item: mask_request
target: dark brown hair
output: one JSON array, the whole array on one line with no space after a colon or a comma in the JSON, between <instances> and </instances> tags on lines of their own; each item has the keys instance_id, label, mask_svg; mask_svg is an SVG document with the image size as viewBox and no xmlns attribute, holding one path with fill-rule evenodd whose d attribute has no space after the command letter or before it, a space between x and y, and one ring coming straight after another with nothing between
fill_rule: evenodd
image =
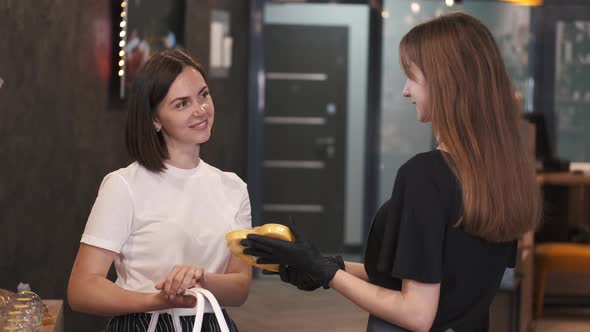
<instances>
[{"instance_id":1,"label":"dark brown hair","mask_svg":"<svg viewBox=\"0 0 590 332\"><path fill-rule=\"evenodd\" d=\"M167 148L161 132L156 132L153 124L153 120L159 104L164 98L173 82L186 66L192 67L199 71L206 80L206 75L201 65L180 49L167 49L152 55L140 69L134 78L130 90L130 94L128 102L128 111L125 140L127 150L130 156L147 169L158 173L165 169L164 161L168 156Z\"/></svg>"},{"instance_id":2,"label":"dark brown hair","mask_svg":"<svg viewBox=\"0 0 590 332\"><path fill-rule=\"evenodd\" d=\"M466 232L491 241L503 241L512 240L537 227L541 217L540 190L535 181L533 154L528 150L523 135L519 129L521 110L514 96L513 88L496 43L491 33L480 21L466 14L454 13L437 18L413 27L403 38L400 44L400 57L402 66L407 76L413 78L411 69L413 63L423 72L426 81L428 97L425 111L430 117L435 138L448 152L447 161L456 174L461 186L463 198L462 215L458 222Z\"/></svg>"}]
</instances>

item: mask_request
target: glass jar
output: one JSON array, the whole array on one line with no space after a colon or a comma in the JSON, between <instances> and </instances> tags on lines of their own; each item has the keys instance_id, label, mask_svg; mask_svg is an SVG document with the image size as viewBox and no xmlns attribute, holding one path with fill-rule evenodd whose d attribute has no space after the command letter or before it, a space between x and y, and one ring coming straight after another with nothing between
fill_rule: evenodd
<instances>
[{"instance_id":1,"label":"glass jar","mask_svg":"<svg viewBox=\"0 0 590 332\"><path fill-rule=\"evenodd\" d=\"M15 310L11 311L5 311L1 317L0 318L0 327L5 325L6 321L9 319L24 319L25 315L26 314L21 311Z\"/></svg>"},{"instance_id":2,"label":"glass jar","mask_svg":"<svg viewBox=\"0 0 590 332\"><path fill-rule=\"evenodd\" d=\"M17 326L2 326L4 327L0 330L3 332L22 332L27 331Z\"/></svg>"},{"instance_id":3,"label":"glass jar","mask_svg":"<svg viewBox=\"0 0 590 332\"><path fill-rule=\"evenodd\" d=\"M30 325L31 324L24 319L22 318L9 318L5 320L4 324L3 331L8 331L29 332L36 332L39 330Z\"/></svg>"},{"instance_id":4,"label":"glass jar","mask_svg":"<svg viewBox=\"0 0 590 332\"><path fill-rule=\"evenodd\" d=\"M12 306L12 311L19 311L24 314L22 319L35 331L39 330L42 322L42 316L39 316L38 309L28 304L24 304L23 305L24 301L16 301ZM8 318L6 321L9 322Z\"/></svg>"},{"instance_id":5,"label":"glass jar","mask_svg":"<svg viewBox=\"0 0 590 332\"><path fill-rule=\"evenodd\" d=\"M43 317L42 316L45 312L45 307L42 301L41 297L39 297L36 293L29 291L19 291L19 292L15 294L14 299L17 301L25 302L31 306L36 308L39 312L41 314L41 318Z\"/></svg>"}]
</instances>

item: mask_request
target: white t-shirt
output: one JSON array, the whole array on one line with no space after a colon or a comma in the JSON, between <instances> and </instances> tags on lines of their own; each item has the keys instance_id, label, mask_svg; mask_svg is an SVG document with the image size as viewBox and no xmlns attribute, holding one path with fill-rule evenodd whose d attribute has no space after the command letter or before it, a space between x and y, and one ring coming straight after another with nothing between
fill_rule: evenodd
<instances>
[{"instance_id":1,"label":"white t-shirt","mask_svg":"<svg viewBox=\"0 0 590 332\"><path fill-rule=\"evenodd\" d=\"M224 273L230 257L225 238L226 233L232 230L251 227L251 210L246 184L234 173L223 172L201 160L195 169L181 169L166 165L167 169L161 173L150 172L136 162L127 167L108 174L101 184L98 195L89 217L81 242L118 253L114 262L117 274L117 285L127 290L152 293L158 292L154 287L155 283L166 277L175 265L191 265L200 266L210 273Z\"/></svg>"}]
</instances>

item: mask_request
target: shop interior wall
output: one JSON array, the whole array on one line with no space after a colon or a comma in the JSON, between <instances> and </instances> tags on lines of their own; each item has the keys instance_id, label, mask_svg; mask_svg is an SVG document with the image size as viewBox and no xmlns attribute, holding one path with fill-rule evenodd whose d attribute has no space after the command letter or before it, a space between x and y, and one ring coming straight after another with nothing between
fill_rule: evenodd
<instances>
[{"instance_id":1,"label":"shop interior wall","mask_svg":"<svg viewBox=\"0 0 590 332\"><path fill-rule=\"evenodd\" d=\"M67 283L85 223L104 175L129 163L123 144L125 113L124 107L112 107L109 102L108 73L104 68L110 57L110 1L5 0L0 2L0 77L5 82L0 89L0 272L0 288L14 290L19 282L28 282L34 290L46 299L65 299ZM216 121L212 141L204 148L203 159L222 169L235 172L245 180L248 33L249 11L247 1L186 1L186 49L207 66L209 51L209 25L211 8L227 10L231 16L231 33L234 38L233 65L227 78L214 78L209 81L216 108ZM66 307L65 325L67 331L102 331L106 320L72 312Z\"/></svg>"}]
</instances>

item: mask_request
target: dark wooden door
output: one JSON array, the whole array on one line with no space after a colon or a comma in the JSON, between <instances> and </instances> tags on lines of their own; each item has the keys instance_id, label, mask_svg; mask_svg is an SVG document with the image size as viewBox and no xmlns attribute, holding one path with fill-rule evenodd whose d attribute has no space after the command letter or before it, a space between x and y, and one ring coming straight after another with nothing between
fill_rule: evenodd
<instances>
[{"instance_id":1,"label":"dark wooden door","mask_svg":"<svg viewBox=\"0 0 590 332\"><path fill-rule=\"evenodd\" d=\"M264 27L266 77L265 84L264 146L262 201L262 223L286 221L291 215L301 230L325 252L340 251L343 240L346 161L347 68L348 32L347 27L269 24Z\"/></svg>"}]
</instances>

